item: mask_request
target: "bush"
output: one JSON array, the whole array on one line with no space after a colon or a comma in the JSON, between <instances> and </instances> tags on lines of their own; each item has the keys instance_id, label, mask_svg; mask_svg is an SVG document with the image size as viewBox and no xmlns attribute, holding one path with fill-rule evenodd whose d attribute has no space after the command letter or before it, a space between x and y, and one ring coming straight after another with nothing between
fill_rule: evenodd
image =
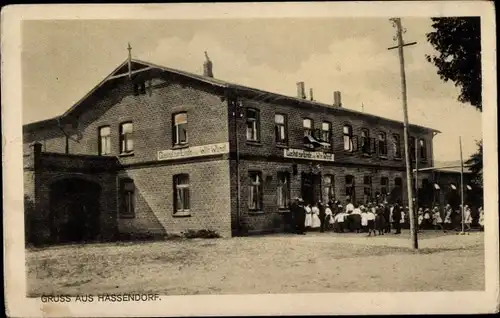
<instances>
[{"instance_id":1,"label":"bush","mask_svg":"<svg viewBox=\"0 0 500 318\"><path fill-rule=\"evenodd\" d=\"M203 229L201 230L187 230L187 231L183 233L184 237L189 239L196 238L203 238L207 239L212 238L220 238L220 235L216 232L218 231L210 230Z\"/></svg>"}]
</instances>

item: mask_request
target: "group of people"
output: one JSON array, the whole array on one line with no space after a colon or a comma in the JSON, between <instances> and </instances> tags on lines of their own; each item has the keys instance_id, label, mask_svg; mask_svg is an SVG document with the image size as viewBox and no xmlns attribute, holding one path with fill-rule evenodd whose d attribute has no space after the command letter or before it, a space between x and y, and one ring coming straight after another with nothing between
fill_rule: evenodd
<instances>
[{"instance_id":1,"label":"group of people","mask_svg":"<svg viewBox=\"0 0 500 318\"><path fill-rule=\"evenodd\" d=\"M362 233L368 233L369 236L373 235L390 233L395 230L394 234L400 234L402 226L407 223L409 214L408 207L403 207L397 202L390 204L386 202L372 202L355 205L347 199L345 207L338 201L324 203L320 201L314 204L305 203L302 198L296 198L292 206L292 222L295 233L304 235L306 231L317 229L321 232L332 230L339 233L349 232ZM433 209L425 208L419 208L417 214L418 230L431 229L439 229L445 231L461 228L462 218L460 213L461 207L455 211L450 205L446 205L442 214L437 205ZM471 208L466 205L464 209L464 222L466 230L470 230L473 220ZM483 230L484 224L484 212L480 206L478 223Z\"/></svg>"}]
</instances>

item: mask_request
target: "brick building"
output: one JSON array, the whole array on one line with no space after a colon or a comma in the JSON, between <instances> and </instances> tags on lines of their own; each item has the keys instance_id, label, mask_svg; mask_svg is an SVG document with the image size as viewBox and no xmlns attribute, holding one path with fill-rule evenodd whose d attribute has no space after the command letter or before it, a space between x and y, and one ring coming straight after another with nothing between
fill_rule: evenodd
<instances>
[{"instance_id":1,"label":"brick building","mask_svg":"<svg viewBox=\"0 0 500 318\"><path fill-rule=\"evenodd\" d=\"M24 125L26 230L28 242L53 242L98 240L130 235L161 235L193 229L214 229L224 236L281 231L287 226L291 198L301 196L307 201L338 199L342 201L349 197L356 202L363 202L379 194L391 200L406 201L403 126L401 122L342 108L340 92L334 92L332 104L323 104L306 98L303 83L297 83L297 97L291 97L233 84L213 78L211 60L205 61L203 76L156 65L129 58L60 117ZM412 161L418 151L418 167L433 167L433 138L438 131L425 127L410 125ZM419 173L419 187L433 182L433 172ZM419 149L414 151L415 139Z\"/></svg>"}]
</instances>

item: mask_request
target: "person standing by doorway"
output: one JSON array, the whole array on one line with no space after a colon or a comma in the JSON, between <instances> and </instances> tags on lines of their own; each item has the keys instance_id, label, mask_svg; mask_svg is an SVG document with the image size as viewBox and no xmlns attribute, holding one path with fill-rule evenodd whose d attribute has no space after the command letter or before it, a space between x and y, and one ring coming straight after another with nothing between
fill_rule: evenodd
<instances>
[{"instance_id":1,"label":"person standing by doorway","mask_svg":"<svg viewBox=\"0 0 500 318\"><path fill-rule=\"evenodd\" d=\"M311 208L311 228L315 230L319 229L321 227L321 223L319 215L320 215L319 203L315 203Z\"/></svg>"},{"instance_id":2,"label":"person standing by doorway","mask_svg":"<svg viewBox=\"0 0 500 318\"><path fill-rule=\"evenodd\" d=\"M390 233L391 231L391 213L390 208L387 201L384 201L382 205L384 218L385 220L385 226L384 233Z\"/></svg>"},{"instance_id":3,"label":"person standing by doorway","mask_svg":"<svg viewBox=\"0 0 500 318\"><path fill-rule=\"evenodd\" d=\"M305 211L304 202L302 198L297 198L296 210L294 214L295 223L296 229L296 233L300 235L305 235Z\"/></svg>"},{"instance_id":4,"label":"person standing by doorway","mask_svg":"<svg viewBox=\"0 0 500 318\"><path fill-rule=\"evenodd\" d=\"M393 226L396 231L395 234L401 234L401 225L402 213L401 208L399 204L399 202L396 202L393 207L392 216L393 222Z\"/></svg>"},{"instance_id":5,"label":"person standing by doorway","mask_svg":"<svg viewBox=\"0 0 500 318\"><path fill-rule=\"evenodd\" d=\"M326 224L326 218L325 207L321 201L318 201L317 206L319 210L319 214L320 226L320 231L322 234L325 230Z\"/></svg>"},{"instance_id":6,"label":"person standing by doorway","mask_svg":"<svg viewBox=\"0 0 500 318\"><path fill-rule=\"evenodd\" d=\"M312 225L312 209L310 204L306 204L304 208L305 212L305 220L304 224L305 228L306 231L310 229Z\"/></svg>"}]
</instances>

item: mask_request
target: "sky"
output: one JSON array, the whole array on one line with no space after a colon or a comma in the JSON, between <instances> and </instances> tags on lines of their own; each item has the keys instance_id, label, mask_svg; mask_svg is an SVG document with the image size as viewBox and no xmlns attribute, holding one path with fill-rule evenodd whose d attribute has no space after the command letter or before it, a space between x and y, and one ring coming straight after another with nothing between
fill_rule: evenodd
<instances>
[{"instance_id":1,"label":"sky","mask_svg":"<svg viewBox=\"0 0 500 318\"><path fill-rule=\"evenodd\" d=\"M395 44L395 30L387 18L299 18L199 20L62 20L24 21L22 27L23 124L61 115L127 58L127 43L132 44L132 57L165 66L201 74L205 49L213 63L214 78L290 96L296 96L296 83L304 80L307 94L312 87L315 101L333 104L333 91L341 90L343 107L402 121L400 69L397 50L386 50ZM459 90L452 82L443 82L437 74L435 66L425 60L425 55L434 53L432 46L426 40L426 33L432 31L430 18L402 18L405 42L417 41L416 45L405 47L405 57L409 119L410 123L426 126L442 131L434 138L434 158L436 162L460 160L459 135L462 139L464 160L477 150L475 140L482 139L481 114L471 106L457 101Z\"/></svg>"}]
</instances>

